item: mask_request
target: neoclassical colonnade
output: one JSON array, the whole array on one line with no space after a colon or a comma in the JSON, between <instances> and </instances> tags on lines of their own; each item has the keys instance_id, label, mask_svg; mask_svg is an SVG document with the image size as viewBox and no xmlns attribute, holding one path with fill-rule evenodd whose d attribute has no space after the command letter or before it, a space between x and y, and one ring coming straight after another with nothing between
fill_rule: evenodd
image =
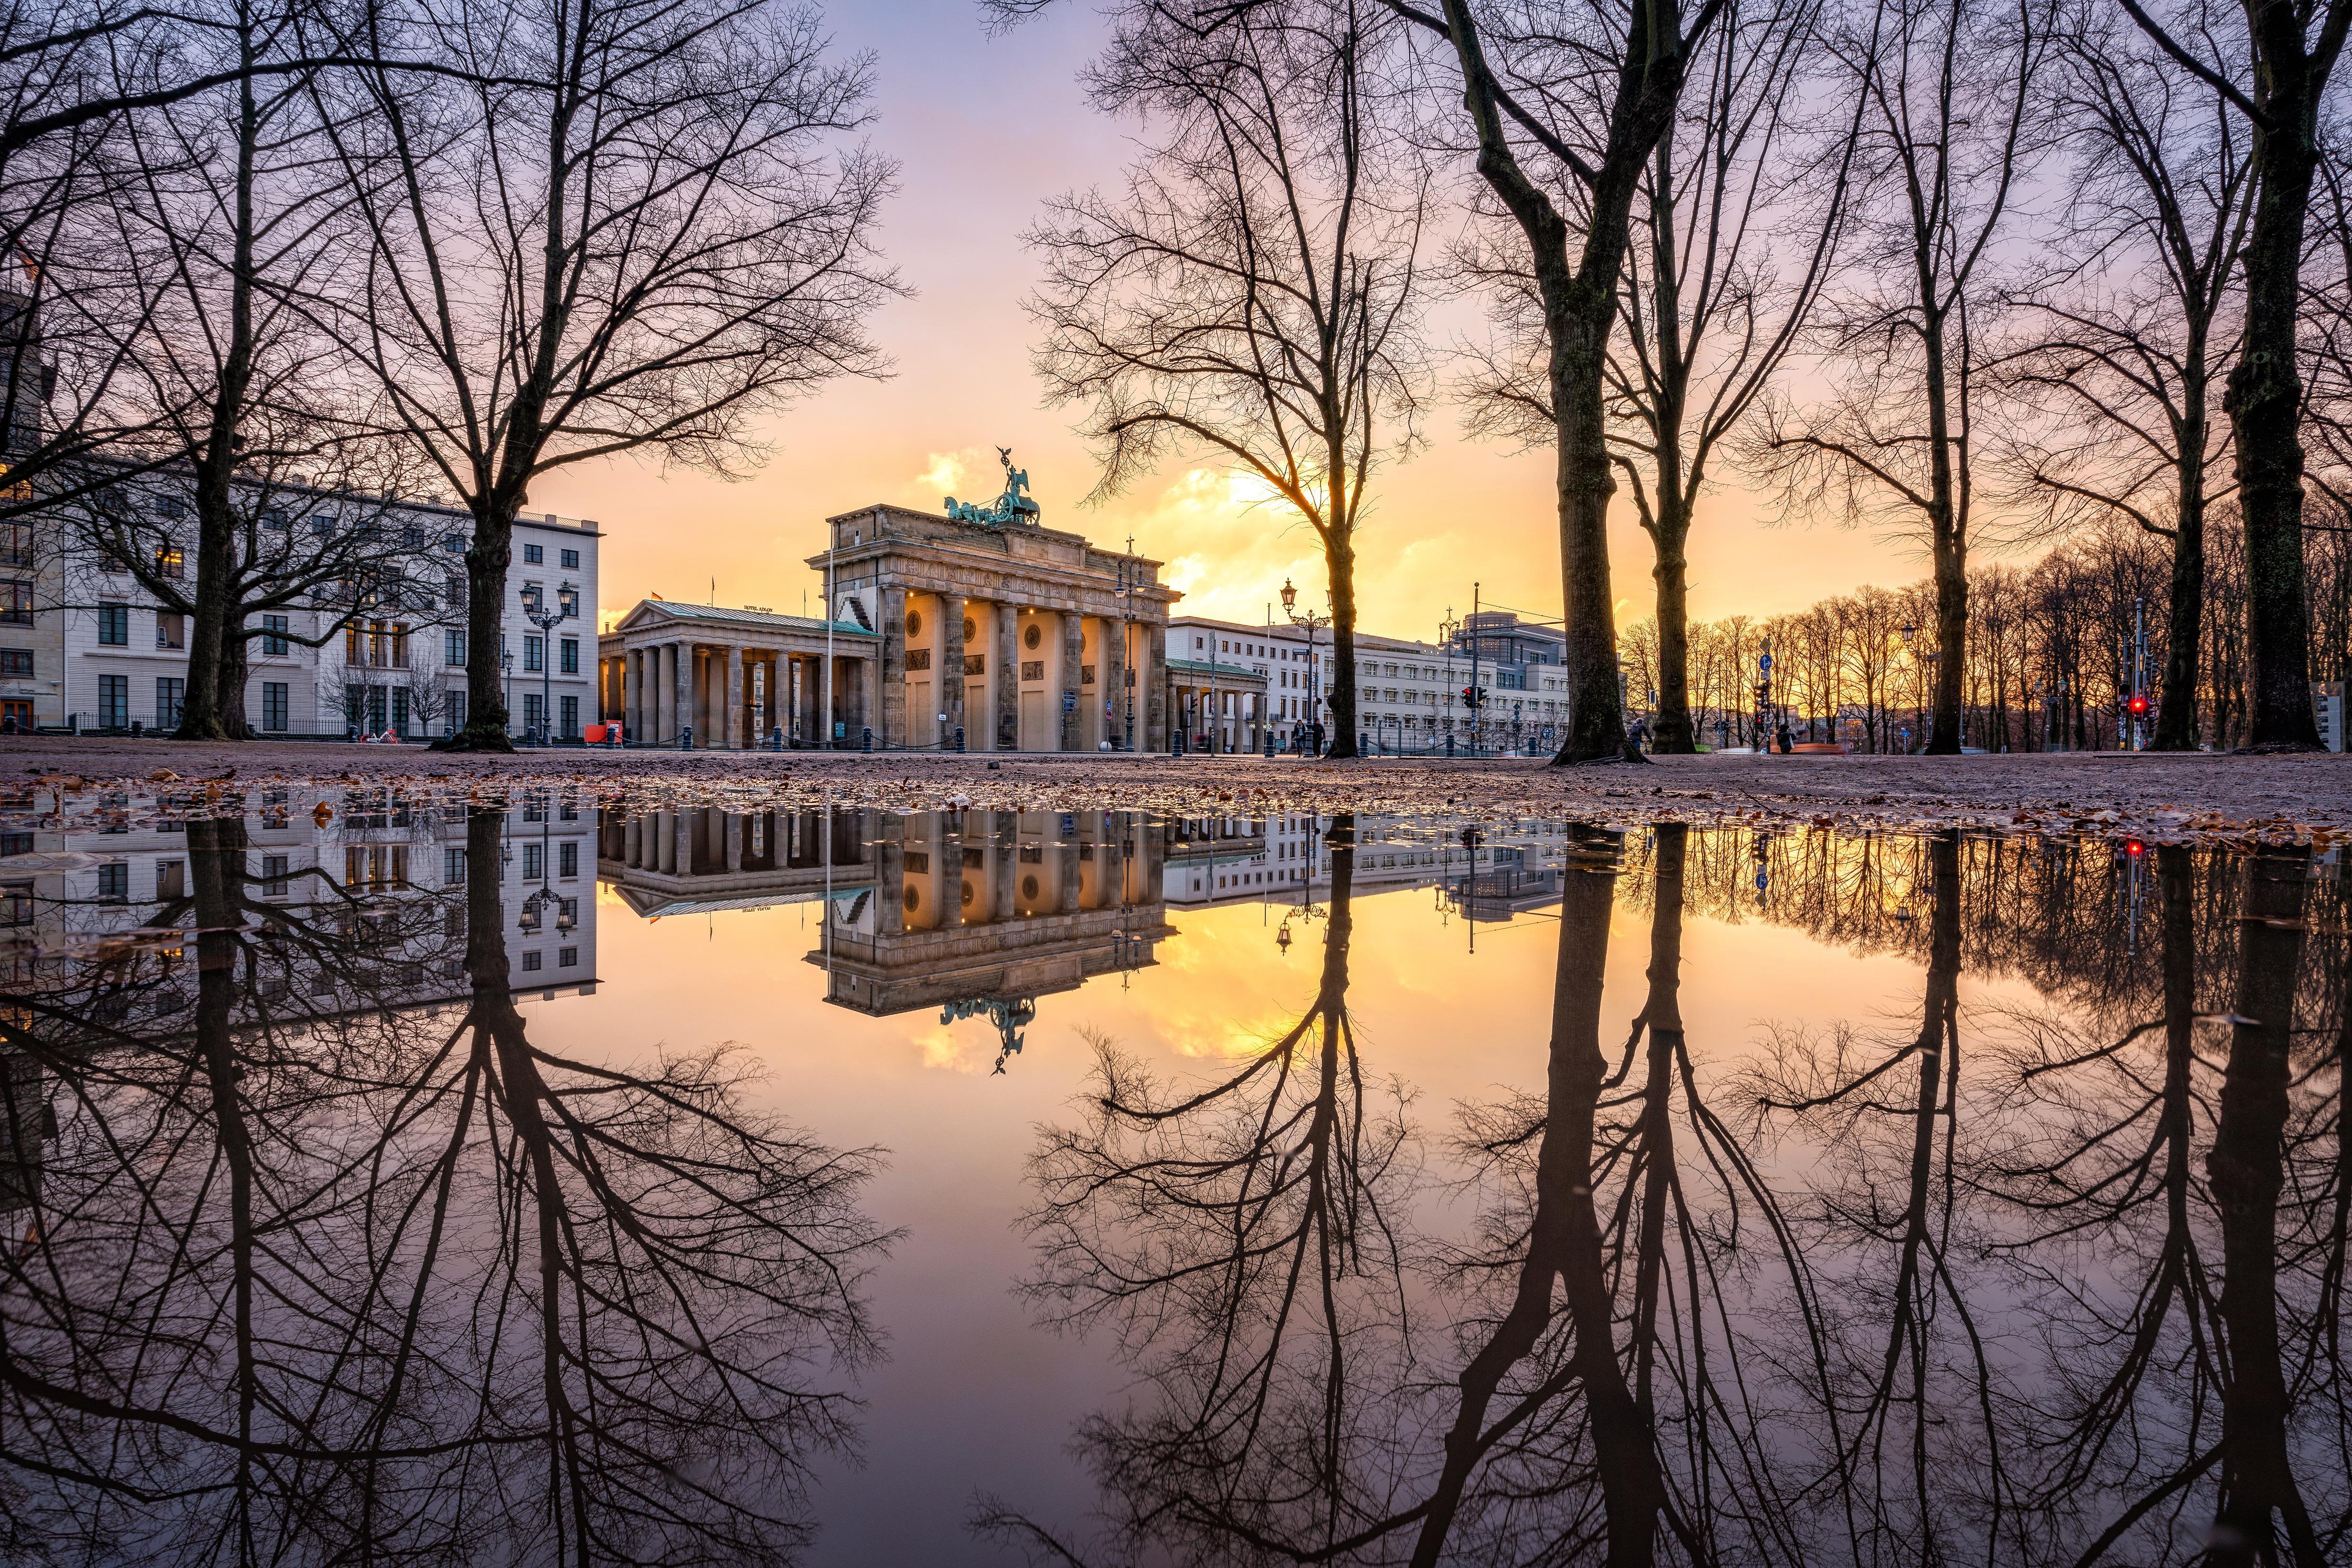
<instances>
[{"instance_id":1,"label":"neoclassical colonnade","mask_svg":"<svg viewBox=\"0 0 2352 1568\"><path fill-rule=\"evenodd\" d=\"M688 726L697 748L740 748L764 744L778 735L791 746L857 745L871 720L877 638L856 623L835 625L832 639L831 723L827 724L826 635L822 621L649 600L632 610L614 631L600 639L600 684L604 717L622 721L627 739L641 744L675 745Z\"/></svg>"},{"instance_id":2,"label":"neoclassical colonnade","mask_svg":"<svg viewBox=\"0 0 2352 1568\"><path fill-rule=\"evenodd\" d=\"M1157 583L1158 562L1127 553L1097 549L1079 535L1018 524L997 527L877 506L829 519L833 548L809 563L831 575L837 614L878 631L877 744L898 747L1007 751L1160 750L1167 740L1164 682L1167 607L1181 595Z\"/></svg>"},{"instance_id":3,"label":"neoclassical colonnade","mask_svg":"<svg viewBox=\"0 0 2352 1568\"><path fill-rule=\"evenodd\" d=\"M1158 629L1112 618L910 588L884 600L884 669L892 666L891 615L898 609L899 680L886 682L882 696L883 732L897 745L974 750L1087 751L1135 748L1148 717L1130 674Z\"/></svg>"},{"instance_id":4,"label":"neoclassical colonnade","mask_svg":"<svg viewBox=\"0 0 2352 1568\"><path fill-rule=\"evenodd\" d=\"M1167 663L1171 710L1188 748L1214 753L1263 751L1268 727L1267 677L1257 669L1213 662L1171 658Z\"/></svg>"}]
</instances>

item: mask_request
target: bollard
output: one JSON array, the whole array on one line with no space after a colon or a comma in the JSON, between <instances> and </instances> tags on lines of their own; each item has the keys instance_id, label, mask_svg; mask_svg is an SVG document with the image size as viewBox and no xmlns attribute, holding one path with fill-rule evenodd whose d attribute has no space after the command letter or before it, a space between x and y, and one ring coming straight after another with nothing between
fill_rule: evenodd
<instances>
[{"instance_id":1,"label":"bollard","mask_svg":"<svg viewBox=\"0 0 2352 1568\"><path fill-rule=\"evenodd\" d=\"M955 750L960 754L966 751L966 732L963 726L959 725L955 728Z\"/></svg>"},{"instance_id":2,"label":"bollard","mask_svg":"<svg viewBox=\"0 0 2352 1568\"><path fill-rule=\"evenodd\" d=\"M865 752L871 753L874 748L874 737L873 731L870 726L861 727L862 748Z\"/></svg>"},{"instance_id":3,"label":"bollard","mask_svg":"<svg viewBox=\"0 0 2352 1568\"><path fill-rule=\"evenodd\" d=\"M692 727L688 724L680 726L677 745L677 749L684 751L691 750L693 747L692 737Z\"/></svg>"}]
</instances>

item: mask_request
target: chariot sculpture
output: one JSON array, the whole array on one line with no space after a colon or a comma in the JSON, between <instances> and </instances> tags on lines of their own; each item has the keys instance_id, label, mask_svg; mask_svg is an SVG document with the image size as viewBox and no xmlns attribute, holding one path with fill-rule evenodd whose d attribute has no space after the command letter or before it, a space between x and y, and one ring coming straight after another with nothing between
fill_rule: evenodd
<instances>
[{"instance_id":1,"label":"chariot sculpture","mask_svg":"<svg viewBox=\"0 0 2352 1568\"><path fill-rule=\"evenodd\" d=\"M1042 513L1037 500L1025 493L1030 484L1025 470L1012 466L1009 448L998 448L1006 477L1005 489L994 502L985 507L977 503L958 501L952 495L944 498L945 514L950 518L998 528L1017 524L1034 527L1040 525Z\"/></svg>"}]
</instances>

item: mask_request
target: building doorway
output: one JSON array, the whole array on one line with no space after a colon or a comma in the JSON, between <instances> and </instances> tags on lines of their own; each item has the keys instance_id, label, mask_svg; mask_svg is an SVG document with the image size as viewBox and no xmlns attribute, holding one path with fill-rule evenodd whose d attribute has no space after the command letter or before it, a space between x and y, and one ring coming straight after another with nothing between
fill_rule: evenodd
<instances>
[{"instance_id":1,"label":"building doorway","mask_svg":"<svg viewBox=\"0 0 2352 1568\"><path fill-rule=\"evenodd\" d=\"M1051 744L1052 736L1048 728L1047 693L1042 690L1022 690L1019 699L1019 749L1029 751L1058 749Z\"/></svg>"}]
</instances>

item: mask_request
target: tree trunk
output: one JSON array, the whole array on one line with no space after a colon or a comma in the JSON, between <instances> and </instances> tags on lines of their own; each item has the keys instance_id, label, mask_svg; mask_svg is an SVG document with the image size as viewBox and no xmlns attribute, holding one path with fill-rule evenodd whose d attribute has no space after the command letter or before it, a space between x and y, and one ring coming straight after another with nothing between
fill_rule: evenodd
<instances>
[{"instance_id":1,"label":"tree trunk","mask_svg":"<svg viewBox=\"0 0 2352 1568\"><path fill-rule=\"evenodd\" d=\"M510 752L515 748L508 733L509 718L502 688L501 649L505 594L511 557L511 528L518 503L502 503L494 496L476 507L473 539L467 550L467 710L466 727L448 740L434 743L436 750Z\"/></svg>"},{"instance_id":2,"label":"tree trunk","mask_svg":"<svg viewBox=\"0 0 2352 1568\"><path fill-rule=\"evenodd\" d=\"M1685 540L1689 521L1678 500L1671 507L1662 503L1658 518L1656 562L1654 567L1658 634L1658 689L1654 734L1654 750L1664 754L1688 755L1696 752L1697 735L1688 698L1688 624Z\"/></svg>"},{"instance_id":3,"label":"tree trunk","mask_svg":"<svg viewBox=\"0 0 2352 1568\"><path fill-rule=\"evenodd\" d=\"M2256 32L2258 57L2273 78L2264 107L2280 123L2259 133L2257 203L2242 259L2246 304L2241 359L2231 373L2223 404L2232 422L2246 558L2246 642L2250 668L2251 750L2305 751L2321 749L2310 689L2302 521L2304 458L2299 429L2303 389L2297 368L2301 252L2316 158L2309 141L2314 85L2301 48L2302 22L2279 0L2247 7ZM2291 46L2264 38L2282 26L2294 36Z\"/></svg>"},{"instance_id":4,"label":"tree trunk","mask_svg":"<svg viewBox=\"0 0 2352 1568\"><path fill-rule=\"evenodd\" d=\"M251 737L252 731L247 710L247 686L250 673L251 640L232 631L224 640L223 650L217 668L217 713L224 737L238 741Z\"/></svg>"},{"instance_id":5,"label":"tree trunk","mask_svg":"<svg viewBox=\"0 0 2352 1568\"><path fill-rule=\"evenodd\" d=\"M1330 705L1331 734L1325 756L1349 759L1357 757L1358 693L1354 651L1357 610L1354 594L1352 539L1335 532L1325 539L1325 552L1331 593L1334 664Z\"/></svg>"},{"instance_id":6,"label":"tree trunk","mask_svg":"<svg viewBox=\"0 0 2352 1568\"><path fill-rule=\"evenodd\" d=\"M1614 325L1616 264L1607 266L1606 288L1595 289L1591 279L1559 277L1546 293L1552 348L1550 375L1558 432L1557 487L1562 566L1566 674L1570 707L1565 739L1553 761L1558 764L1639 757L1627 739L1619 674L1606 525L1609 502L1616 487L1606 448L1602 376L1607 335ZM1597 198L1587 256L1604 246L1601 204ZM1622 257L1624 203L1619 203L1614 253Z\"/></svg>"},{"instance_id":7,"label":"tree trunk","mask_svg":"<svg viewBox=\"0 0 2352 1568\"><path fill-rule=\"evenodd\" d=\"M2167 657L2162 678L2153 749L2163 751L2195 751L2199 741L2197 692L2204 586L2204 505L2200 463L2184 461L2170 570Z\"/></svg>"}]
</instances>

